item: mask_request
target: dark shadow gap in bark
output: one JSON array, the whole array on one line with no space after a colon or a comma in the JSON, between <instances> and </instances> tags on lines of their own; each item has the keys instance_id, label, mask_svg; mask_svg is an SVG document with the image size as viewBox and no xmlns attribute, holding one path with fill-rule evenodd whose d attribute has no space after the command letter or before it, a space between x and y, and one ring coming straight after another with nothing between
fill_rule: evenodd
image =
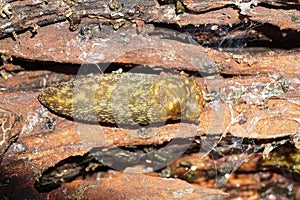
<instances>
[{"instance_id":1,"label":"dark shadow gap in bark","mask_svg":"<svg viewBox=\"0 0 300 200\"><path fill-rule=\"evenodd\" d=\"M242 48L244 49L256 47L260 47L272 49L281 49L285 50L299 48L300 46L300 34L297 30L287 29L282 30L278 27L268 23L263 23L252 21L247 22L241 22L232 26L226 25L209 24L196 27L193 25L189 25L182 27L182 28L175 24L152 23L157 29L148 35L159 35L161 38L179 41L188 44L199 45L216 49L220 48L229 49L227 50Z\"/></svg>"},{"instance_id":2,"label":"dark shadow gap in bark","mask_svg":"<svg viewBox=\"0 0 300 200\"><path fill-rule=\"evenodd\" d=\"M300 6L297 0L293 1L288 1L291 2L295 2L292 4L285 2L278 2L277 4L281 3L279 4L281 5L275 5L270 3L262 2L258 4L260 6L271 9L276 9L291 10L293 9L300 10Z\"/></svg>"},{"instance_id":3,"label":"dark shadow gap in bark","mask_svg":"<svg viewBox=\"0 0 300 200\"><path fill-rule=\"evenodd\" d=\"M186 151L182 151L182 144L189 145L193 142L193 138L177 138L172 141L166 142L160 145L143 145L127 147L94 147L87 153L82 156L71 156L59 162L52 167L50 167L41 173L40 177L35 177L37 178L34 184L34 186L40 193L49 192L60 187L64 183L72 181L76 179L84 179L88 176L100 172L104 172L110 169L124 170L128 167L137 166L135 165L145 164L149 167L157 165L161 165L165 166L174 159L174 154L177 157ZM197 152L198 148L195 148L193 152ZM163 150L168 146L168 151ZM153 162L147 162L147 160L151 160Z\"/></svg>"}]
</instances>

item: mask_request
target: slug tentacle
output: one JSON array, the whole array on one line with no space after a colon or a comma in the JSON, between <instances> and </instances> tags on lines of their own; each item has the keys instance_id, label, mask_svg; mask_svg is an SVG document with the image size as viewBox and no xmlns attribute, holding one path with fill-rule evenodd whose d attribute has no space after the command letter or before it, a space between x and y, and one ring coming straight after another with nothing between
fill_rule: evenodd
<instances>
[{"instance_id":1,"label":"slug tentacle","mask_svg":"<svg viewBox=\"0 0 300 200\"><path fill-rule=\"evenodd\" d=\"M200 88L194 80L188 77L171 75L165 76L151 74L129 73L122 73L120 74L110 74L92 75L85 77L79 78L45 89L38 97L39 101L47 108L59 114L79 120L116 124L120 123L133 125L138 124L147 124L159 122L164 122L168 120L195 120L199 117L205 102Z\"/></svg>"}]
</instances>

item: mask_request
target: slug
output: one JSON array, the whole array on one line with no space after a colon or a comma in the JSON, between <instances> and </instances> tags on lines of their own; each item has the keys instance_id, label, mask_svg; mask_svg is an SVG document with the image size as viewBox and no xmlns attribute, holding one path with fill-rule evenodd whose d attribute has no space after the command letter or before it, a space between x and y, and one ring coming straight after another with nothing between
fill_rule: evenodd
<instances>
[{"instance_id":1,"label":"slug","mask_svg":"<svg viewBox=\"0 0 300 200\"><path fill-rule=\"evenodd\" d=\"M45 89L37 98L44 106L58 114L75 119L86 121L116 124L143 125L171 120L186 120L193 121L198 119L205 102L201 89L193 79L183 76L171 75L165 76L152 74L130 73L121 73L117 74L105 74L97 75L93 74L56 85Z\"/></svg>"}]
</instances>

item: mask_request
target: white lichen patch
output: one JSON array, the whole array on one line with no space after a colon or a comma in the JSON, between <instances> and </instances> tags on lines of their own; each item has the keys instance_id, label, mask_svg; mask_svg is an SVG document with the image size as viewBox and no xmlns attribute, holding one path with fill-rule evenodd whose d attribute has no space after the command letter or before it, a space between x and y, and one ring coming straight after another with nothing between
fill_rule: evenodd
<instances>
[{"instance_id":1,"label":"white lichen patch","mask_svg":"<svg viewBox=\"0 0 300 200\"><path fill-rule=\"evenodd\" d=\"M300 150L300 132L299 131L297 132L291 136L293 140L295 147Z\"/></svg>"},{"instance_id":2,"label":"white lichen patch","mask_svg":"<svg viewBox=\"0 0 300 200\"><path fill-rule=\"evenodd\" d=\"M243 0L236 0L235 6L236 5L240 10L240 14L243 15L247 15L249 13L256 13L253 10L252 6L257 6L259 2L255 0L252 0L248 2L244 2Z\"/></svg>"},{"instance_id":3,"label":"white lichen patch","mask_svg":"<svg viewBox=\"0 0 300 200\"><path fill-rule=\"evenodd\" d=\"M191 194L195 191L194 190L193 188L183 188L185 189L181 189L173 192L172 193L174 199L181 199L185 197L186 195Z\"/></svg>"},{"instance_id":4,"label":"white lichen patch","mask_svg":"<svg viewBox=\"0 0 300 200\"><path fill-rule=\"evenodd\" d=\"M228 102L236 102L241 99L245 101L248 104L255 104L259 105L267 99L273 97L277 96L278 97L282 95L288 91L290 89L291 89L290 85L290 81L282 77L278 77L280 78L275 78L273 79L269 82L253 82L249 85L244 85L240 83L236 82L235 85L229 87L229 93L228 91L227 93L223 87L223 91L221 91L221 95L222 93L226 93L226 95L222 97L221 97L223 101Z\"/></svg>"},{"instance_id":5,"label":"white lichen patch","mask_svg":"<svg viewBox=\"0 0 300 200\"><path fill-rule=\"evenodd\" d=\"M6 18L7 17L8 19L12 19L13 17L13 13L11 9L11 5L8 3L1 1L0 2L0 15L2 18Z\"/></svg>"}]
</instances>

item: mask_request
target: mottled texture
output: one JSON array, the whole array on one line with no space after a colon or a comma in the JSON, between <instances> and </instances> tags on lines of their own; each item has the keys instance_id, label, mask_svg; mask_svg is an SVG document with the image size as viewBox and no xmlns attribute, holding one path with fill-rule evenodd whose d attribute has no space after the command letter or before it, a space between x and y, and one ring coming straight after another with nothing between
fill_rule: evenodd
<instances>
[{"instance_id":1,"label":"mottled texture","mask_svg":"<svg viewBox=\"0 0 300 200\"><path fill-rule=\"evenodd\" d=\"M182 76L171 75L165 76L150 74L125 73L119 74L112 74L90 75L72 80L46 89L39 95L38 99L43 105L57 113L65 116L80 120L96 122L119 124L128 124L132 125L139 124L147 124L159 122L164 122L168 120L197 120L204 104L204 101L201 90L197 84L193 79Z\"/></svg>"},{"instance_id":2,"label":"mottled texture","mask_svg":"<svg viewBox=\"0 0 300 200\"><path fill-rule=\"evenodd\" d=\"M9 110L0 108L0 162L1 162L3 155L10 145L18 136L20 132L20 121L18 117L12 112Z\"/></svg>"}]
</instances>

